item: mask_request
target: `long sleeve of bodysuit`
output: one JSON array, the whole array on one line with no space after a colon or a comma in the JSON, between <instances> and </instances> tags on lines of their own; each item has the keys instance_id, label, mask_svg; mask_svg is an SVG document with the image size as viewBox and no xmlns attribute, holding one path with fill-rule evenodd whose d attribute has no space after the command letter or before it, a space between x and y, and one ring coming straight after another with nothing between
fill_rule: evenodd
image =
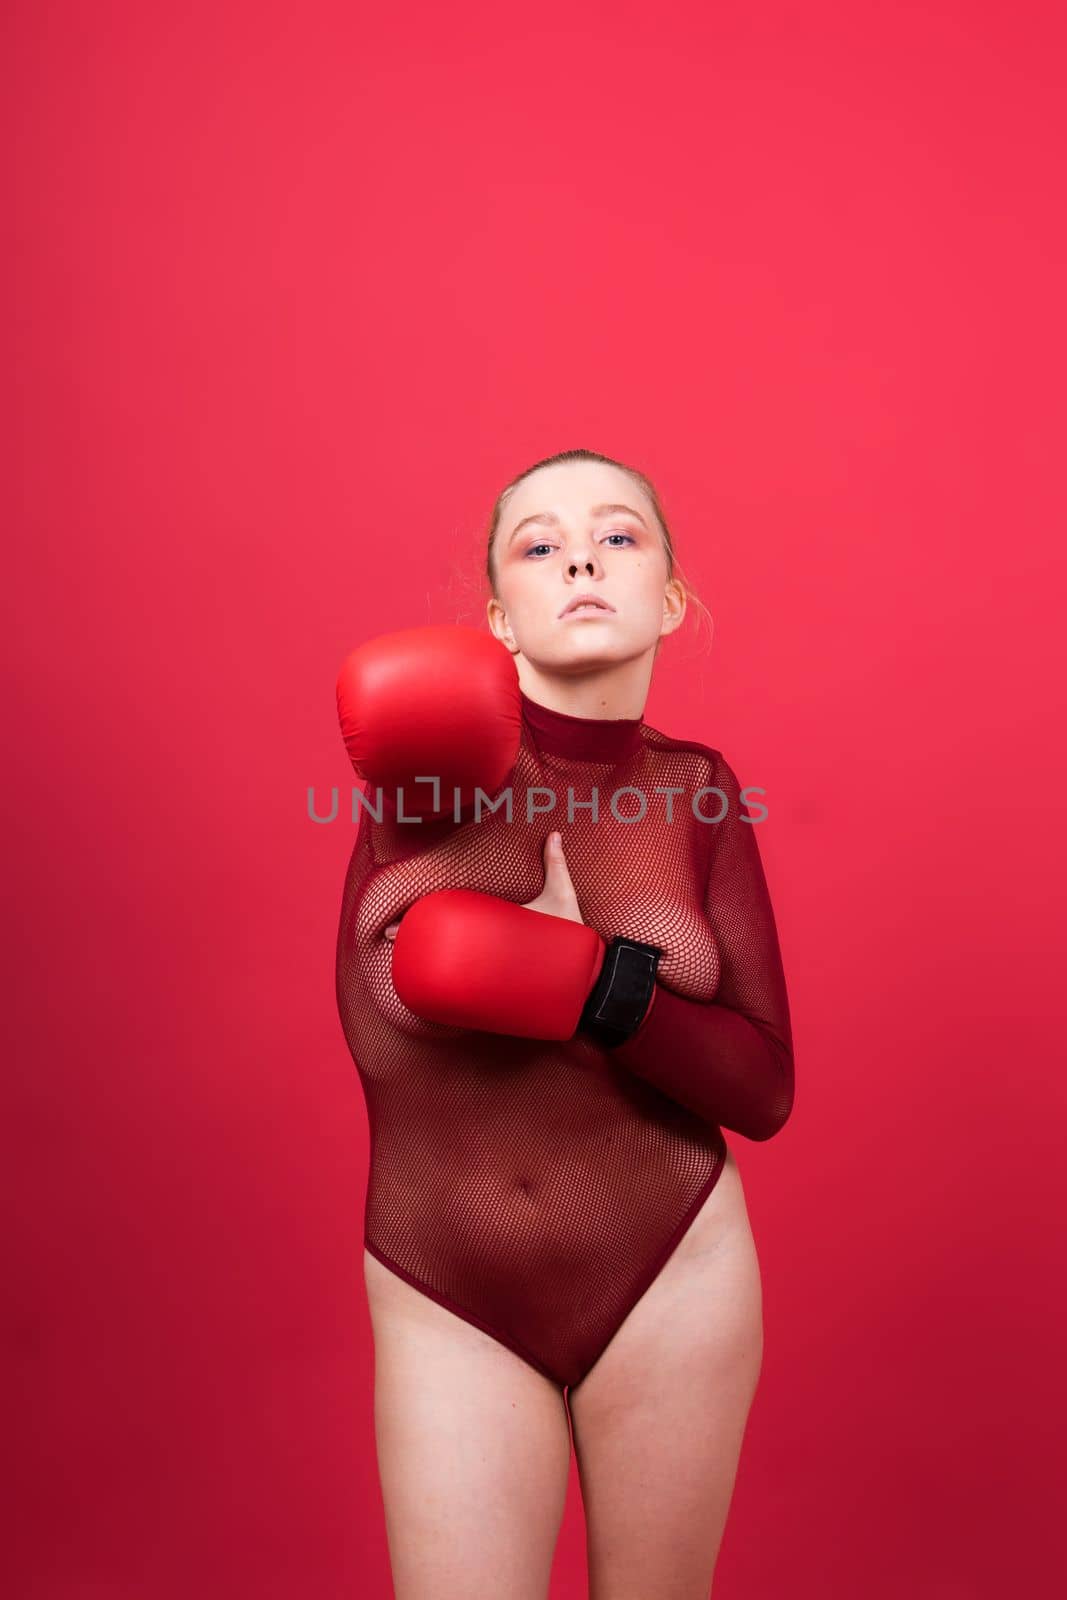
<instances>
[{"instance_id":1,"label":"long sleeve of bodysuit","mask_svg":"<svg viewBox=\"0 0 1067 1600\"><path fill-rule=\"evenodd\" d=\"M787 992L775 921L756 837L757 825L744 820L739 781L720 754L714 783L726 799L723 819L713 824L703 908L714 933L720 965L718 988L710 1001L687 998L658 982L653 1003L636 1035L611 1051L611 1060L635 1073L706 1120L738 1132L753 1140L766 1140L780 1130L791 1113L794 1093L793 1047Z\"/></svg>"}]
</instances>

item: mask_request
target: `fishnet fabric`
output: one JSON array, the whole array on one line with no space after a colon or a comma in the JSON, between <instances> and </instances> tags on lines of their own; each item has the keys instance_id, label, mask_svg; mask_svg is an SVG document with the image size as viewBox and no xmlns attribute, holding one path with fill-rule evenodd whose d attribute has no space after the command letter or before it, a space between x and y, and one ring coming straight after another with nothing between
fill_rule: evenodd
<instances>
[{"instance_id":1,"label":"fishnet fabric","mask_svg":"<svg viewBox=\"0 0 1067 1600\"><path fill-rule=\"evenodd\" d=\"M669 737L643 721L572 718L522 697L522 745L512 772L479 820L408 823L363 812L344 884L337 948L336 989L341 1023L366 1095L371 1145L363 1243L384 1265L455 1314L484 1330L561 1386L577 1386L671 1254L721 1174L727 1151L721 1126L764 1140L787 1120L793 1100L792 1038L776 929L752 824L742 822L738 781L719 751ZM624 934L663 947L655 1001L638 1035L613 1051L582 1035L565 1042L524 1039L428 1023L402 1005L391 982L392 945L383 932L419 897L446 887L467 887L526 904L544 886L543 841L558 827L583 918L606 939ZM724 820L701 822L693 815L692 796L717 786L726 795ZM552 808L527 820L528 790L554 795ZM714 792L698 799L705 817L718 817L724 801ZM502 800L509 789L514 800L510 822ZM598 814L582 808L598 790Z\"/></svg>"}]
</instances>

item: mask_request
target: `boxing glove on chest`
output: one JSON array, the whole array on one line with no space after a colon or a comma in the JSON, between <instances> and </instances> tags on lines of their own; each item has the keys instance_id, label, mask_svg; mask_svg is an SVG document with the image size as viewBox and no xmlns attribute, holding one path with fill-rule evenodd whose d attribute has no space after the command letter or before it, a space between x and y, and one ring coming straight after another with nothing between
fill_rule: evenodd
<instances>
[{"instance_id":1,"label":"boxing glove on chest","mask_svg":"<svg viewBox=\"0 0 1067 1600\"><path fill-rule=\"evenodd\" d=\"M648 1014L655 997L655 974L661 950L636 940L616 939L609 944L590 926L521 906L502 898L467 889L447 889L419 898L405 914L393 944L392 975L395 992L408 1008L427 1020L521 1037L567 1040L581 1028L611 1048L633 1035Z\"/></svg>"}]
</instances>

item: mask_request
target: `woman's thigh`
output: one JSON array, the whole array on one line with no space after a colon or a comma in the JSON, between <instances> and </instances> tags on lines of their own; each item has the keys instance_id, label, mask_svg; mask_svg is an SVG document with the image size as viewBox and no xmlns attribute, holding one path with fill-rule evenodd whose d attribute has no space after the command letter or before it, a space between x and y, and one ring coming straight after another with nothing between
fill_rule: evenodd
<instances>
[{"instance_id":1,"label":"woman's thigh","mask_svg":"<svg viewBox=\"0 0 1067 1600\"><path fill-rule=\"evenodd\" d=\"M674 1254L624 1322L589 1374L568 1395L587 1526L591 1600L707 1600L733 1490L744 1430L760 1372L763 1344L760 1272L739 1174L731 1154L714 1190Z\"/></svg>"},{"instance_id":2,"label":"woman's thigh","mask_svg":"<svg viewBox=\"0 0 1067 1600\"><path fill-rule=\"evenodd\" d=\"M518 1600L545 1600L566 1494L570 1461L570 1434L563 1391L507 1348L412 1287L365 1251L364 1264L375 1346L374 1412L377 1452L396 1600L498 1600L502 1594Z\"/></svg>"}]
</instances>

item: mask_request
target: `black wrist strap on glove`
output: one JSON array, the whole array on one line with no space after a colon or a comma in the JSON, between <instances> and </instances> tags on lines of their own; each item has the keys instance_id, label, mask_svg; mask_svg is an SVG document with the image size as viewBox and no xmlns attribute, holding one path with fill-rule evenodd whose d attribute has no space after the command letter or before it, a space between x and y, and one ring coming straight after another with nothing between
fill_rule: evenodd
<instances>
[{"instance_id":1,"label":"black wrist strap on glove","mask_svg":"<svg viewBox=\"0 0 1067 1600\"><path fill-rule=\"evenodd\" d=\"M660 947L623 937L615 937L608 945L601 971L583 1009L578 1029L592 1035L608 1048L618 1046L638 1031L652 1000L658 963L664 951Z\"/></svg>"}]
</instances>

